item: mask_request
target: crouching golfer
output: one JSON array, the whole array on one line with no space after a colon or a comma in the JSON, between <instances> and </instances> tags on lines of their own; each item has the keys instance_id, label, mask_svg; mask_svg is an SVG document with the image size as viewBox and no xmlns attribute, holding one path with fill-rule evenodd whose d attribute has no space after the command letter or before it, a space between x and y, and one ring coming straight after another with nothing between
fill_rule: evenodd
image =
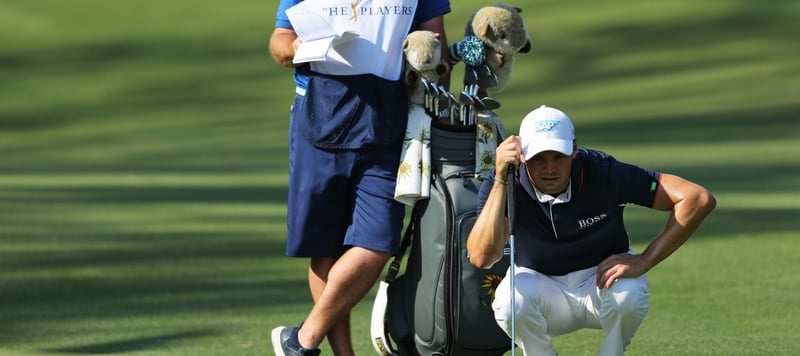
<instances>
[{"instance_id":1,"label":"crouching golfer","mask_svg":"<svg viewBox=\"0 0 800 356\"><path fill-rule=\"evenodd\" d=\"M518 136L511 136L497 147L495 169L481 186L478 199L479 216L468 238L467 246L471 263L480 268L488 268L500 259L509 236L509 226L506 218L507 184L515 184L513 202L515 209L515 305L511 305L509 273L498 286L493 306L496 322L511 335L511 313L515 313L515 342L525 355L556 355L549 338L585 328L602 329L606 336L599 349L598 355L622 355L649 310L649 289L646 273L681 246L715 207L715 198L703 187L674 175L657 172L619 161L604 152L578 147L571 121L562 111L541 105L522 120ZM657 234L641 254L630 250L628 237L623 221L623 208L628 203L670 212L662 231ZM508 174L510 165L518 168L513 176Z\"/></svg>"}]
</instances>

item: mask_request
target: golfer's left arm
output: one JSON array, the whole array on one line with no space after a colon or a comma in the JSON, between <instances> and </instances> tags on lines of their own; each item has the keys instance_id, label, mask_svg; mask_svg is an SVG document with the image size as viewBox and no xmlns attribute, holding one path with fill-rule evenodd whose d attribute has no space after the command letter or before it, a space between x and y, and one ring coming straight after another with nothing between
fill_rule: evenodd
<instances>
[{"instance_id":1,"label":"golfer's left arm","mask_svg":"<svg viewBox=\"0 0 800 356\"><path fill-rule=\"evenodd\" d=\"M602 288L609 288L617 279L627 277L634 278L644 274L665 259L680 247L695 231L701 223L716 206L716 200L708 190L694 183L674 175L662 173L653 204L654 209L671 212L662 231L655 237L642 253L637 255L623 254L612 255L598 265L597 285Z\"/></svg>"}]
</instances>

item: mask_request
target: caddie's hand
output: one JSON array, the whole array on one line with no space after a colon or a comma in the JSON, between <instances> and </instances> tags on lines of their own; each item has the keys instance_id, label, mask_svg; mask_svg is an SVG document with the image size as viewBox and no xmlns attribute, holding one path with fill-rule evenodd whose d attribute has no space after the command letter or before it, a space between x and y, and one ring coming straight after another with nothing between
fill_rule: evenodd
<instances>
[{"instance_id":1,"label":"caddie's hand","mask_svg":"<svg viewBox=\"0 0 800 356\"><path fill-rule=\"evenodd\" d=\"M598 266L596 278L596 283L599 288L610 288L619 278L636 278L647 272L645 266L642 255L634 255L626 253L621 253L610 256L601 262Z\"/></svg>"},{"instance_id":2,"label":"caddie's hand","mask_svg":"<svg viewBox=\"0 0 800 356\"><path fill-rule=\"evenodd\" d=\"M496 149L496 158L495 175L506 181L507 177L508 167L512 165L517 168L520 164L521 152L521 144L518 136L514 136L512 135L498 145Z\"/></svg>"}]
</instances>

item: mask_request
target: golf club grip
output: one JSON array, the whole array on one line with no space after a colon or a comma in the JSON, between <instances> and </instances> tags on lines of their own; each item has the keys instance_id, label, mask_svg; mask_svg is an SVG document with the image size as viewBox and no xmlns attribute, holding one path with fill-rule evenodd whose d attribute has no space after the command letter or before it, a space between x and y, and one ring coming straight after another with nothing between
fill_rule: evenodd
<instances>
[{"instance_id":1,"label":"golf club grip","mask_svg":"<svg viewBox=\"0 0 800 356\"><path fill-rule=\"evenodd\" d=\"M510 234L514 234L515 208L515 168L512 164L508 169L507 179L507 213L509 224L509 230Z\"/></svg>"}]
</instances>

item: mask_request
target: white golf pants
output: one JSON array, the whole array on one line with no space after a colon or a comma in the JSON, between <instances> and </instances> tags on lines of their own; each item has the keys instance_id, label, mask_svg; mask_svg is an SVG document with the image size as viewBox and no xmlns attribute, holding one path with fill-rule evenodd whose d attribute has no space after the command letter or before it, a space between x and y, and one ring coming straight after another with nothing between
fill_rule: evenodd
<instances>
[{"instance_id":1,"label":"white golf pants","mask_svg":"<svg viewBox=\"0 0 800 356\"><path fill-rule=\"evenodd\" d=\"M596 267L578 271L562 276L549 276L527 268L516 266L515 271L516 276L515 285L515 342L526 356L541 355L557 355L550 342L551 337L562 335L584 328L603 329L605 337L598 351L598 356L623 355L625 348L644 319L649 309L649 288L646 274L636 278L619 279L608 289L601 289L596 286ZM498 324L507 334L511 335L510 269L497 288L493 306L495 318Z\"/></svg>"}]
</instances>

